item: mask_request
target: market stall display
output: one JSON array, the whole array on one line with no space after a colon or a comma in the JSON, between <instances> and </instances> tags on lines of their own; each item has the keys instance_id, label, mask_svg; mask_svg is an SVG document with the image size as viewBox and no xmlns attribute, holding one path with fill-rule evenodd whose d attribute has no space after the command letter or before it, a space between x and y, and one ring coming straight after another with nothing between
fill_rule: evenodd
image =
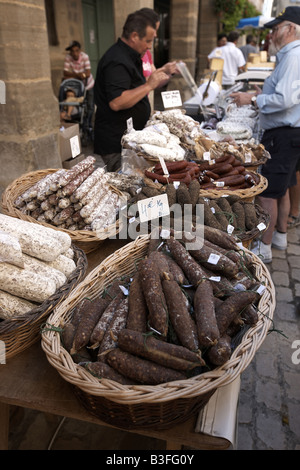
<instances>
[{"instance_id":1,"label":"market stall display","mask_svg":"<svg viewBox=\"0 0 300 470\"><path fill-rule=\"evenodd\" d=\"M105 239L118 233L120 228L120 222L118 218L119 207L123 194L116 188L110 185L104 169L95 167L95 157L88 157L69 170L59 169L53 169L41 170L25 174L11 183L3 193L1 206L4 213L17 218L49 227L67 233L75 244L87 253L98 247Z\"/></svg>"},{"instance_id":2,"label":"market stall display","mask_svg":"<svg viewBox=\"0 0 300 470\"><path fill-rule=\"evenodd\" d=\"M40 338L40 327L50 314L55 306L59 305L83 278L87 267L86 255L79 248L72 244L71 238L65 233L5 215L0 213L0 236L1 252L0 275L0 340L4 342L6 358L12 357L28 347Z\"/></svg>"},{"instance_id":3,"label":"market stall display","mask_svg":"<svg viewBox=\"0 0 300 470\"><path fill-rule=\"evenodd\" d=\"M42 333L42 347L50 363L66 381L72 384L74 392L86 409L106 422L127 429L156 427L160 430L186 420L204 405L217 388L234 380L249 364L266 335L271 324L275 305L274 287L268 271L260 260L245 249L241 251L232 237L214 229L206 229L203 248L189 254L184 240L177 240L174 235L166 239L155 240L143 235L110 256L92 271L69 298L54 311ZM233 326L233 317L237 320L230 348L219 349L220 343L229 339L225 336ZM240 259L241 263L225 258L217 248L217 240L222 244L227 244L227 253ZM200 260L204 253L217 256L221 264ZM112 323L107 322L103 333L99 326L108 309ZM175 272L171 266L171 258L182 274L174 286ZM186 318L196 327L197 334L187 334ZM243 298L243 307L249 306L249 317L242 313L238 305ZM81 310L84 303L90 314L80 321ZM172 318L174 329L166 322L167 312L173 313ZM114 302L105 295L110 288L115 290ZM185 317L192 305L193 318ZM205 312L206 323L201 322L203 308ZM128 310L126 320L121 320L124 310ZM153 362L165 358L164 365ZM198 353L189 349L195 347L195 341L198 348ZM219 277L226 281L222 285L217 281ZM176 311L181 314L176 325ZM152 246L162 242L158 250ZM174 300L169 293L171 288L174 293ZM185 328L180 328L180 321L185 323ZM149 370L146 379L143 373ZM247 271L240 270L246 265ZM204 288L206 295L200 294ZM183 297L183 289L188 297ZM135 302L130 301L133 294ZM216 243L212 249L213 239Z\"/></svg>"}]
</instances>

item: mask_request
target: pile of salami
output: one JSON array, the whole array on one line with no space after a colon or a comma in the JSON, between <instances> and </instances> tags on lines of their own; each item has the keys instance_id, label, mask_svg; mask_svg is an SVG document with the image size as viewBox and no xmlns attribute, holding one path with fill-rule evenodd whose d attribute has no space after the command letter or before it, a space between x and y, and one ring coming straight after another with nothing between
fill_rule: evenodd
<instances>
[{"instance_id":1,"label":"pile of salami","mask_svg":"<svg viewBox=\"0 0 300 470\"><path fill-rule=\"evenodd\" d=\"M67 282L68 278L76 268L70 236L66 233L1 214L0 216L0 319L14 319L28 312L46 300Z\"/></svg>"},{"instance_id":2,"label":"pile of salami","mask_svg":"<svg viewBox=\"0 0 300 470\"><path fill-rule=\"evenodd\" d=\"M141 260L135 273L130 277L115 280L103 295L90 300L87 296L75 307L71 320L65 324L62 334L63 347L70 353L74 361L79 363L98 378L108 378L124 384L145 384L154 385L197 375L228 361L232 354L234 337L247 325L255 325L258 320L257 306L263 289L254 271L252 258L236 243L235 238L216 229L205 226L204 239L198 240L199 244L190 246L191 233L185 233L179 240L173 230L166 239L160 230L157 238L152 237L149 242L147 256Z\"/></svg>"},{"instance_id":3,"label":"pile of salami","mask_svg":"<svg viewBox=\"0 0 300 470\"><path fill-rule=\"evenodd\" d=\"M95 231L104 229L116 221L120 203L118 194L112 190L108 181L108 177L103 168L95 168L96 158L89 156L69 170L61 169L49 174L40 180L16 199L14 204L19 210L40 222L44 222L60 228L72 231L79 230L90 230Z\"/></svg>"}]
</instances>

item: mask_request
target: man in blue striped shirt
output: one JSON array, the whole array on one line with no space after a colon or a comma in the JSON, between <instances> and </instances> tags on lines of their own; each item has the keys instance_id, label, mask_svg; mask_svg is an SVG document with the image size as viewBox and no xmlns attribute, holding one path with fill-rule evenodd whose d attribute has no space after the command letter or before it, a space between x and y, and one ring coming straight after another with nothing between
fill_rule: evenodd
<instances>
[{"instance_id":1,"label":"man in blue striped shirt","mask_svg":"<svg viewBox=\"0 0 300 470\"><path fill-rule=\"evenodd\" d=\"M253 251L261 256L264 262L268 263L272 261L272 246L283 250L287 249L287 223L290 206L289 193L288 188L296 184L296 172L297 164L300 158L300 7L287 7L279 16L264 26L271 29L271 46L276 52L276 66L273 72L265 81L262 90L254 94L246 93L235 93L231 95L235 103L239 106L252 103L259 111L260 125L264 132L261 142L270 153L271 157L262 168L261 173L268 179L268 187L262 194L257 197L257 203L270 214L270 221L268 229L264 232L261 239Z\"/></svg>"}]
</instances>

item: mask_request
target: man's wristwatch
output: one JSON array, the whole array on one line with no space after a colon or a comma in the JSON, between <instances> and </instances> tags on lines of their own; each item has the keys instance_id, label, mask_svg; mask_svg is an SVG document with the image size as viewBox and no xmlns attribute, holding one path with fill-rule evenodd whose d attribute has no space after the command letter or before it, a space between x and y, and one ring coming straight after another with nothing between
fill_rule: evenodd
<instances>
[{"instance_id":1,"label":"man's wristwatch","mask_svg":"<svg viewBox=\"0 0 300 470\"><path fill-rule=\"evenodd\" d=\"M251 103L256 109L257 107L257 99L256 95L252 97L251 99Z\"/></svg>"}]
</instances>

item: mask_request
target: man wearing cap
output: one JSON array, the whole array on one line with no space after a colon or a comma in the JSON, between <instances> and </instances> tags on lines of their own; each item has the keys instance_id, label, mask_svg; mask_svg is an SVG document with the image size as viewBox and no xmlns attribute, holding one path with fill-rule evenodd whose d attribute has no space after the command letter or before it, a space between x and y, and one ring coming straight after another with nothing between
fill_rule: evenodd
<instances>
[{"instance_id":1,"label":"man wearing cap","mask_svg":"<svg viewBox=\"0 0 300 470\"><path fill-rule=\"evenodd\" d=\"M262 91L258 90L256 94L246 93L235 93L231 95L235 103L239 106L252 104L259 110L260 126L264 132L261 142L270 153L271 157L262 167L261 172L268 180L268 188L257 197L257 203L270 214L270 221L268 229L264 232L253 252L260 255L266 264L272 261L272 247L283 250L287 249L287 223L290 205L288 187L296 185L296 170L300 155L300 7L287 7L283 12L270 22L263 26L267 28L272 28L270 46L276 53L276 67L270 76L265 80Z\"/></svg>"},{"instance_id":2,"label":"man wearing cap","mask_svg":"<svg viewBox=\"0 0 300 470\"><path fill-rule=\"evenodd\" d=\"M93 76L91 72L91 66L89 57L86 53L81 50L81 45L78 41L74 40L70 44L66 49L68 52L65 58L64 65L64 79L75 78L84 82L86 93L88 121L86 124L91 128L92 122L92 118L94 110L94 80Z\"/></svg>"},{"instance_id":3,"label":"man wearing cap","mask_svg":"<svg viewBox=\"0 0 300 470\"><path fill-rule=\"evenodd\" d=\"M155 70L146 80L143 73L142 57L148 49L151 49L156 33L156 24L152 18L135 12L128 16L123 27L122 35L113 46L108 49L99 62L95 82L95 103L97 107L95 119L94 138L94 152L101 156L107 167L107 171L117 171L121 166L121 153L122 149L121 140L123 135L131 124L135 130L143 130L149 118L151 109L148 96L150 92L159 86L165 80L170 79L162 70Z\"/></svg>"}]
</instances>

